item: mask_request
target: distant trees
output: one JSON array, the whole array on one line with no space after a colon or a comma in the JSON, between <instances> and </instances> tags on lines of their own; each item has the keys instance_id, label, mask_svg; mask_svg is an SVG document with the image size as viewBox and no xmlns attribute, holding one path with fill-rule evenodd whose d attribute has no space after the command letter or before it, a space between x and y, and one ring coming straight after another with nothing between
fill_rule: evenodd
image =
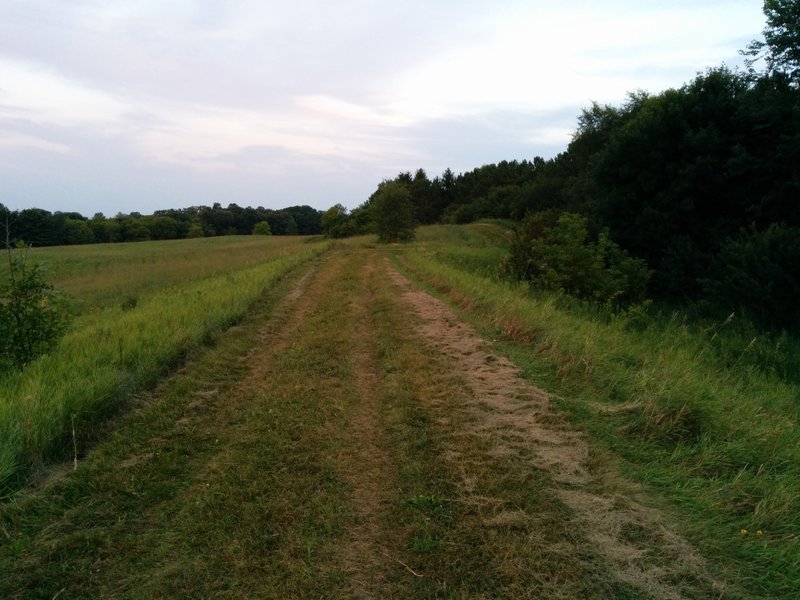
<instances>
[{"instance_id":1,"label":"distant trees","mask_svg":"<svg viewBox=\"0 0 800 600\"><path fill-rule=\"evenodd\" d=\"M341 238L353 235L354 231L347 208L341 204L336 204L323 213L321 220L323 233L327 236L333 238Z\"/></svg>"},{"instance_id":2,"label":"distant trees","mask_svg":"<svg viewBox=\"0 0 800 600\"><path fill-rule=\"evenodd\" d=\"M138 213L120 214L109 218L98 212L89 219L77 213L52 213L42 209L34 208L8 212L12 241L22 240L35 246L122 242L177 239L223 235L250 235L256 223L267 221L274 235L312 235L322 233L321 212L309 206L294 206L279 210L260 208L241 207L232 203L225 207L216 202L212 207L203 206L156 211L153 215L142 215Z\"/></svg>"}]
</instances>

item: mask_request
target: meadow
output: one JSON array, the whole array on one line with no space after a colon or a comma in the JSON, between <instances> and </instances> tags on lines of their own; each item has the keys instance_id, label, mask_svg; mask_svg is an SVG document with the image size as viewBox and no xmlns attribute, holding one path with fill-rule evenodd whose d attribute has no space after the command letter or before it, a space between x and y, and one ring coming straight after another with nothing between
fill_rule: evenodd
<instances>
[{"instance_id":1,"label":"meadow","mask_svg":"<svg viewBox=\"0 0 800 600\"><path fill-rule=\"evenodd\" d=\"M309 238L271 238L258 236L35 249L29 258L47 265L51 280L71 296L75 317L57 350L30 365L21 373L13 372L0 377L0 490L10 494L22 484L32 469L82 451L95 437L94 428L107 416L118 411L136 393L151 386L193 348L204 343L242 317L263 291L292 269L323 251L328 245L324 242L309 244Z\"/></svg>"}]
</instances>

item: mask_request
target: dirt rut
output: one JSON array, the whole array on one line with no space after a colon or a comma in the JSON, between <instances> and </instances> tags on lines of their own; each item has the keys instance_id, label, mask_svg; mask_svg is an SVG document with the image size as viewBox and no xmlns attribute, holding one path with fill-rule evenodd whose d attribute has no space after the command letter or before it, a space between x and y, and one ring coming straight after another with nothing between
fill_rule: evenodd
<instances>
[{"instance_id":1,"label":"dirt rut","mask_svg":"<svg viewBox=\"0 0 800 600\"><path fill-rule=\"evenodd\" d=\"M682 598L681 587L675 580L702 581L719 596L725 595L725 585L709 576L702 559L687 542L668 527L661 512L641 504L636 487L612 472L593 473L590 467L590 448L582 434L572 429L553 408L548 394L526 381L515 366L504 357L491 350L488 344L446 304L414 286L409 280L391 267L387 260L386 269L402 296L418 317L418 333L425 343L448 359L454 373L465 382L472 393L463 399L463 407L470 415L468 430L456 434L478 437L488 449L486 458L525 457L532 469L544 470L553 481L553 494L572 510L574 523L611 567L617 578L652 598L665 599ZM480 504L505 505L502 498L488 498L480 494L481 485L469 462L461 460L459 442L449 444L446 455L462 474L462 486L465 496ZM518 510L502 509L484 523L489 526L525 522L530 516Z\"/></svg>"}]
</instances>

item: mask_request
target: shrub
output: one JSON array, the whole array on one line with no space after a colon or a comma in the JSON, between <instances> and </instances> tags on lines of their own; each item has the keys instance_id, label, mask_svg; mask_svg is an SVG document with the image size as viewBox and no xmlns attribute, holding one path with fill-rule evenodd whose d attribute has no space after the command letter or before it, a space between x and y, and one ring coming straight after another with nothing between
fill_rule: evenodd
<instances>
[{"instance_id":1,"label":"shrub","mask_svg":"<svg viewBox=\"0 0 800 600\"><path fill-rule=\"evenodd\" d=\"M607 231L601 231L595 240L590 239L586 219L578 214L547 211L533 214L526 218L512 240L510 254L504 264L504 270L516 279L529 282L532 287L551 290L559 290L577 297L594 301L618 304L627 304L643 301L650 273L644 261L630 256L609 238Z\"/></svg>"},{"instance_id":2,"label":"shrub","mask_svg":"<svg viewBox=\"0 0 800 600\"><path fill-rule=\"evenodd\" d=\"M14 248L7 248L9 267L7 282L0 283L0 372L14 369L21 370L30 362L51 350L64 332L67 322L67 308L66 297L46 280L41 265L28 263L28 248L22 242Z\"/></svg>"},{"instance_id":3,"label":"shrub","mask_svg":"<svg viewBox=\"0 0 800 600\"><path fill-rule=\"evenodd\" d=\"M264 235L268 236L272 234L270 226L268 221L264 220L259 222L254 225L252 232L253 235Z\"/></svg>"},{"instance_id":4,"label":"shrub","mask_svg":"<svg viewBox=\"0 0 800 600\"><path fill-rule=\"evenodd\" d=\"M714 277L702 281L705 293L710 302L726 310L739 309L763 325L786 328L799 328L800 321L800 229L778 224L774 224L765 230L744 232L723 244L717 256Z\"/></svg>"}]
</instances>

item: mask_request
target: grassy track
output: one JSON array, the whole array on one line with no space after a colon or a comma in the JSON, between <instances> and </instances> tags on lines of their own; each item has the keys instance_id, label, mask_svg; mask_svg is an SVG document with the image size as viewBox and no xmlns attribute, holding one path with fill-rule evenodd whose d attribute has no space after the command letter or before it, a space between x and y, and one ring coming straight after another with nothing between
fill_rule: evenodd
<instances>
[{"instance_id":1,"label":"grassy track","mask_svg":"<svg viewBox=\"0 0 800 600\"><path fill-rule=\"evenodd\" d=\"M621 466L631 476L661 493L679 510L683 531L747 592L756 597L794 598L800 595L800 570L798 536L800 505L797 483L800 472L800 430L797 426L800 392L795 365L800 358L800 344L793 338L726 332L724 322L706 328L686 326L677 315L670 319L652 319L636 313L616 317L545 294L529 295L525 289L496 280L498 259L503 252L487 225L456 230L434 228L423 230L420 244L401 253L399 260L404 269L461 308L461 314L498 343L498 348L524 370L527 377L560 395L560 405L603 446L625 459Z\"/></svg>"},{"instance_id":2,"label":"grassy track","mask_svg":"<svg viewBox=\"0 0 800 600\"><path fill-rule=\"evenodd\" d=\"M379 249L360 239L339 244L315 259L294 252L276 261L295 260L270 286L255 287L244 318L119 417L74 471L58 474L0 509L0 598L144 598L217 596L235 598L794 598L798 580L791 561L791 483L776 476L781 457L784 478L793 473L794 449L780 447L774 425L787 417L788 396L766 401L757 432L743 432L738 451L709 436L694 450L686 437L665 438L645 427L675 394L697 394L700 376L720 433L750 409L728 416L717 392L785 393L753 370L728 379L716 353L699 354L668 339L653 347L652 331L629 333L625 323L560 306L558 299L529 297L492 279L502 248L502 229L484 225L421 230L419 244ZM736 519L727 503L748 474L730 480L726 470L732 452L748 450L770 466L756 488L774 503L785 493L787 505L766 504ZM740 534L741 527L756 530L755 516L775 519L762 536ZM253 265L226 281L239 291L259 266ZM713 452L720 462L713 479L697 469ZM750 441L756 435L769 437L770 453ZM554 402L530 380L561 394ZM168 312L174 313L197 293L193 291ZM204 288L228 275L196 282Z\"/></svg>"},{"instance_id":3,"label":"grassy track","mask_svg":"<svg viewBox=\"0 0 800 600\"><path fill-rule=\"evenodd\" d=\"M112 437L98 445L73 473L61 477L1 508L0 598L177 597L350 598L421 597L462 598L669 598L674 593L700 598L722 589L698 567L666 566L651 580L632 578L621 566L646 572L653 559L665 558L657 540L636 539L642 555L627 562L603 549L564 492L602 493L595 479L563 483L560 469L532 459L542 441L514 439L528 434L504 418L483 395L514 397L520 416L537 414L572 441L580 438L539 402L540 393L523 382L506 389L491 377L480 386L459 359L426 337L427 326L443 327L444 337L469 336L489 370L499 359L442 307L427 315L410 300L413 289L390 269L386 254L354 242L320 258L307 276L284 281L266 294L245 320L151 393L119 422ZM688 587L677 579L691 575Z\"/></svg>"},{"instance_id":4,"label":"grassy track","mask_svg":"<svg viewBox=\"0 0 800 600\"><path fill-rule=\"evenodd\" d=\"M241 317L262 292L291 270L320 252L327 246L296 243L273 247L260 243L247 245L249 252L260 256L260 262L252 264L254 258L243 259L234 252L227 270L210 276L203 270L182 272L181 283L167 286L165 282L174 281L178 272L171 258L161 258L166 275L154 267L152 293L142 293L138 281L111 277L108 285L112 291L123 281L128 281L130 294L135 294L136 302L107 303L76 318L68 334L54 353L32 364L23 373L10 373L0 378L0 492L13 492L33 469L52 458L62 458L92 441L98 420L114 412L135 393L152 385L193 348L207 341ZM226 250L224 245L206 248L224 259ZM189 242L190 253L201 261L195 242ZM220 258L207 258L208 264L220 263ZM137 250L128 254L157 256ZM95 294L93 302L105 294Z\"/></svg>"}]
</instances>

